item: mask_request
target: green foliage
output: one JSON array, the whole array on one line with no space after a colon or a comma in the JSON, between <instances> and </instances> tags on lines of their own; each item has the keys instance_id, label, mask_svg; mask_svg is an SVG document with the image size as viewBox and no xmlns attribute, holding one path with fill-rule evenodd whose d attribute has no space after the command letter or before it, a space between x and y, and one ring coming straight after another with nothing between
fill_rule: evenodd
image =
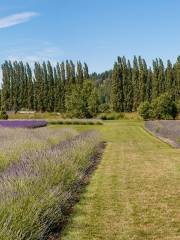
<instances>
[{"instance_id":1,"label":"green foliage","mask_svg":"<svg viewBox=\"0 0 180 240\"><path fill-rule=\"evenodd\" d=\"M180 99L180 57L178 57L176 63L172 64L168 59L166 68L161 58L156 58L153 62L152 67L148 68L146 62L141 56L137 57L135 56L132 63L124 57L118 57L114 65L113 70L106 71L100 74L95 73L89 74L88 65L79 61L75 64L70 60L54 65L49 62L43 62L43 64L36 62L32 69L28 63L6 61L2 66L2 73L1 106L5 111L18 111L24 109L42 112L51 112L68 113L68 115L83 117L90 117L95 116L97 112L105 112L107 105L111 106L111 110L115 112L129 112L136 111L140 103L147 101L150 103L155 99L166 92L171 96L174 101L178 102ZM85 91L86 82L90 80L93 82L94 88L90 96L87 88L87 98ZM72 99L75 99L75 104L73 109L73 103ZM76 89L80 97L79 100L77 94ZM70 112L72 108L72 113Z\"/></svg>"},{"instance_id":2,"label":"green foliage","mask_svg":"<svg viewBox=\"0 0 180 240\"><path fill-rule=\"evenodd\" d=\"M147 119L167 119L165 120L175 119L177 115L177 107L171 96L168 96L170 95L166 93L164 94L163 94L159 97L153 100L151 104L150 103L146 101L146 102L141 103L138 109L139 114L146 120Z\"/></svg>"},{"instance_id":3,"label":"green foliage","mask_svg":"<svg viewBox=\"0 0 180 240\"><path fill-rule=\"evenodd\" d=\"M177 114L177 107L174 101L173 101L171 96L168 96L170 95L166 93L162 95L154 100L153 99L152 106L154 118L159 119L175 119L175 118Z\"/></svg>"},{"instance_id":4,"label":"green foliage","mask_svg":"<svg viewBox=\"0 0 180 240\"><path fill-rule=\"evenodd\" d=\"M24 109L37 111L42 112L46 111L51 112L57 111L58 112L65 112L65 97L71 90L72 85L79 84L83 85L84 77L89 80L89 75L88 68L87 64L84 64L84 69L79 61L77 64L77 71L75 66L71 60L66 62L58 63L55 67L49 62L43 62L43 64L36 62L33 69L35 74L32 73L32 69L28 63L6 61L2 66L2 71L3 77L2 81L1 100L2 100L1 105L5 110L16 111Z\"/></svg>"},{"instance_id":5,"label":"green foliage","mask_svg":"<svg viewBox=\"0 0 180 240\"><path fill-rule=\"evenodd\" d=\"M97 115L98 111L98 97L97 92L95 87L94 86L90 93L87 103L88 103L88 111L90 115L91 116L93 117Z\"/></svg>"},{"instance_id":6,"label":"green foliage","mask_svg":"<svg viewBox=\"0 0 180 240\"><path fill-rule=\"evenodd\" d=\"M99 114L99 116L98 117L103 120L117 120L122 119L126 116L124 116L124 113L123 113L111 112L113 113L105 113Z\"/></svg>"},{"instance_id":7,"label":"green foliage","mask_svg":"<svg viewBox=\"0 0 180 240\"><path fill-rule=\"evenodd\" d=\"M57 121L53 120L52 121L50 120L49 119L48 124L55 125L103 125L103 122L101 120L91 119L62 119L60 120L55 120Z\"/></svg>"},{"instance_id":8,"label":"green foliage","mask_svg":"<svg viewBox=\"0 0 180 240\"><path fill-rule=\"evenodd\" d=\"M177 110L178 114L180 114L180 100L176 102Z\"/></svg>"},{"instance_id":9,"label":"green foliage","mask_svg":"<svg viewBox=\"0 0 180 240\"><path fill-rule=\"evenodd\" d=\"M3 120L8 120L8 115L5 111L1 111L0 114L0 119Z\"/></svg>"},{"instance_id":10,"label":"green foliage","mask_svg":"<svg viewBox=\"0 0 180 240\"><path fill-rule=\"evenodd\" d=\"M105 113L110 112L110 105L106 103L102 103L104 104L100 104L98 109L99 109L100 114L101 113Z\"/></svg>"},{"instance_id":11,"label":"green foliage","mask_svg":"<svg viewBox=\"0 0 180 240\"><path fill-rule=\"evenodd\" d=\"M73 118L73 117L78 118L92 118L90 117L96 116L98 109L98 97L96 91L95 86L92 81L88 80L86 80L81 84L73 85L72 87L67 94L65 101L65 105L67 113L67 116Z\"/></svg>"},{"instance_id":12,"label":"green foliage","mask_svg":"<svg viewBox=\"0 0 180 240\"><path fill-rule=\"evenodd\" d=\"M146 102L143 102L139 105L138 110L139 115L145 120L150 119L151 119L153 115L151 106L149 102L145 101Z\"/></svg>"},{"instance_id":13,"label":"green foliage","mask_svg":"<svg viewBox=\"0 0 180 240\"><path fill-rule=\"evenodd\" d=\"M122 77L121 73L120 64L116 63L115 62L112 76L111 97L111 102L113 111L117 112L119 111L123 111L123 102L122 89L121 84L122 86Z\"/></svg>"}]
</instances>

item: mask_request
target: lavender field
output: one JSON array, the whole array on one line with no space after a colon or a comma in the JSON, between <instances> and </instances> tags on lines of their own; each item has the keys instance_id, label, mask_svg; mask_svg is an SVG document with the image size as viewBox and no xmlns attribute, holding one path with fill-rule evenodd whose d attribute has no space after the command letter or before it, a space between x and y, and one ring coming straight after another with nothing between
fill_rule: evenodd
<instances>
[{"instance_id":1,"label":"lavender field","mask_svg":"<svg viewBox=\"0 0 180 240\"><path fill-rule=\"evenodd\" d=\"M100 141L100 137L96 132L92 131L85 132L79 135L77 131L69 128L55 129L51 128L29 129L20 129L0 128L0 240L23 240L46 239L52 229L65 221L68 205L73 199L75 190L87 174L87 170L93 165Z\"/></svg>"},{"instance_id":2,"label":"lavender field","mask_svg":"<svg viewBox=\"0 0 180 240\"><path fill-rule=\"evenodd\" d=\"M145 128L149 131L151 132L156 136L166 141L172 145L176 147L180 147L180 120L175 120L177 121L171 120L160 120L156 121L145 121Z\"/></svg>"}]
</instances>

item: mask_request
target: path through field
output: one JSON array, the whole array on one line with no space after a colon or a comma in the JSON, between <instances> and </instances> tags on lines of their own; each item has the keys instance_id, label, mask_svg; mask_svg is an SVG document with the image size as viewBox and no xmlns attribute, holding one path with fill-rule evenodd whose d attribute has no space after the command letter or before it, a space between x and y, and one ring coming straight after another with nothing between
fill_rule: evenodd
<instances>
[{"instance_id":1,"label":"path through field","mask_svg":"<svg viewBox=\"0 0 180 240\"><path fill-rule=\"evenodd\" d=\"M90 183L82 195L80 202L76 205L73 216L61 237L62 240L180 240L180 149L174 149L152 136L144 130L140 122L121 121L121 122L108 123L102 127L97 127L102 133L107 142L107 146L104 153L103 158L93 175Z\"/></svg>"}]
</instances>

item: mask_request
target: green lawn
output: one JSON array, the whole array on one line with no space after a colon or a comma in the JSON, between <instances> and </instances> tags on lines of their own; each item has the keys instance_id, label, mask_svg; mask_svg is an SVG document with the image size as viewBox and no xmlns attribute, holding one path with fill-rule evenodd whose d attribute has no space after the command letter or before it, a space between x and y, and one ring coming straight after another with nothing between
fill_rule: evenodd
<instances>
[{"instance_id":1,"label":"green lawn","mask_svg":"<svg viewBox=\"0 0 180 240\"><path fill-rule=\"evenodd\" d=\"M102 126L81 126L74 127L79 129L96 128L100 131L107 144L103 157L97 169L94 173L89 184L82 195L80 201L75 207L74 212L69 223L62 234L61 240L143 240L147 239L152 240L176 240L180 239L180 150L172 148L144 131L142 122L130 121L110 121Z\"/></svg>"}]
</instances>

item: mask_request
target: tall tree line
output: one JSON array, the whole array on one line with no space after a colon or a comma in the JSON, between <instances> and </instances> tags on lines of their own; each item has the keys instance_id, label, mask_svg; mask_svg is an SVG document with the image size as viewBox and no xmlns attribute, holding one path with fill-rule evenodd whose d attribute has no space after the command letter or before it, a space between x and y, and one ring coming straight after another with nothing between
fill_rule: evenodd
<instances>
[{"instance_id":1,"label":"tall tree line","mask_svg":"<svg viewBox=\"0 0 180 240\"><path fill-rule=\"evenodd\" d=\"M29 110L42 111L42 112L47 111L51 112L55 111L60 112L66 112L65 103L67 95L69 96L70 92L74 85L82 85L84 81L89 79L89 72L87 64L82 65L82 63L78 61L76 66L72 61L68 61L59 63L54 67L49 61L41 63L36 62L33 68L27 63L25 64L22 62L16 62L6 61L2 66L2 72L3 78L2 78L1 101L1 108L8 111L17 111L21 109Z\"/></svg>"},{"instance_id":2,"label":"tall tree line","mask_svg":"<svg viewBox=\"0 0 180 240\"><path fill-rule=\"evenodd\" d=\"M169 59L165 65L162 59L158 58L152 61L152 66L148 67L146 61L141 57L135 57L132 62L124 57L118 57L114 65L113 69L100 74L94 73L89 75L88 65L79 61L75 65L72 61L68 61L57 63L55 67L49 61L41 63L36 62L32 68L28 63L6 61L2 66L2 73L3 75L0 101L1 109L17 111L21 109L38 111L61 112L73 111L77 117L80 112L82 116L88 116L93 115L93 111L97 112L102 109L101 105L106 105L105 109L107 109L107 105L114 111L129 112L136 111L140 103L144 101L150 102L162 94L166 92L176 101L180 101L180 56L173 65Z\"/></svg>"},{"instance_id":3,"label":"tall tree line","mask_svg":"<svg viewBox=\"0 0 180 240\"><path fill-rule=\"evenodd\" d=\"M132 63L124 57L119 57L115 63L113 68L111 84L111 103L113 111L128 111L126 112L136 111L140 103L146 101L150 102L162 94L166 92L172 96L173 100L178 101L180 100L180 57L178 57L176 63L172 64L170 60L167 61L166 68L161 58L153 60L152 67L148 67L145 60L141 57L137 57L135 56Z\"/></svg>"}]
</instances>

